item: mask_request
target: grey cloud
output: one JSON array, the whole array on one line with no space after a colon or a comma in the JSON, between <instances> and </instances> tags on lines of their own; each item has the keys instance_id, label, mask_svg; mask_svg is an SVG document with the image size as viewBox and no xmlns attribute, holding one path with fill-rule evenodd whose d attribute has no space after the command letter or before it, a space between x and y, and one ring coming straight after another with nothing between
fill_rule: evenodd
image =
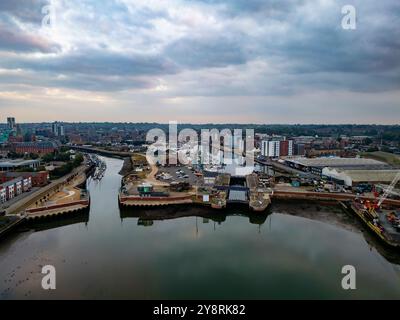
<instances>
[{"instance_id":1,"label":"grey cloud","mask_svg":"<svg viewBox=\"0 0 400 320\"><path fill-rule=\"evenodd\" d=\"M48 0L0 0L0 14L6 14L15 17L23 22L26 22L36 24L41 24L42 18L43 20L42 8L50 3Z\"/></svg>"},{"instance_id":2,"label":"grey cloud","mask_svg":"<svg viewBox=\"0 0 400 320\"><path fill-rule=\"evenodd\" d=\"M190 37L184 38L172 43L165 49L164 53L178 64L190 68L194 68L223 67L229 65L234 65L246 63L246 55L241 46L241 42L238 36L236 38L230 39L222 35L220 36L212 36L192 38Z\"/></svg>"},{"instance_id":3,"label":"grey cloud","mask_svg":"<svg viewBox=\"0 0 400 320\"><path fill-rule=\"evenodd\" d=\"M58 45L53 43L48 42L47 40L39 36L32 34L27 33L20 30L16 30L17 26L12 30L11 30L0 23L0 50L8 51L23 52L34 52L36 51L46 53L55 52L60 49Z\"/></svg>"},{"instance_id":4,"label":"grey cloud","mask_svg":"<svg viewBox=\"0 0 400 320\"><path fill-rule=\"evenodd\" d=\"M136 54L124 54L103 50L81 50L81 51L40 58L41 59L31 58L22 58L16 59L12 58L4 59L0 63L3 67L20 68L38 71L57 73L97 75L115 76L133 76L150 75L171 74L176 72L176 66L170 61L157 56L152 56Z\"/></svg>"},{"instance_id":5,"label":"grey cloud","mask_svg":"<svg viewBox=\"0 0 400 320\"><path fill-rule=\"evenodd\" d=\"M1 59L0 66L7 69L21 68L55 77L59 74L67 75L67 79L55 81L61 86L84 88L95 90L113 90L154 86L154 81L144 80L139 77L155 78L159 76L167 76L181 85L180 93L187 95L226 95L247 94L290 95L302 90L332 90L379 91L392 90L400 87L400 37L400 23L400 3L396 0L388 0L378 6L371 1L352 0L358 11L358 26L356 31L344 31L340 26L342 5L347 4L348 0L337 0L332 7L313 0L191 0L184 4L203 3L205 7L218 5L216 18L222 27L218 33L208 34L197 29L170 43L157 54L131 54L112 51L105 40L103 48L95 43L89 48L78 46L71 52L39 58L15 57ZM83 25L89 27L91 36L96 35L96 26L90 25L101 18L112 24L106 17L116 18L119 26L109 31L109 38L118 38L118 32L128 29L138 32L137 37L150 48L154 44L151 19L163 17L173 24L174 20L164 12L141 9L137 12L129 13L121 2L109 0L102 2L91 0L85 2L85 8L90 8L90 12L81 14L84 18ZM9 27L0 36L0 50L53 52L59 49L55 45L46 43L43 39L24 34L19 30L12 33ZM277 71L272 74L267 72L244 82L235 79L235 73L230 79L214 77L207 69L231 67L245 73L250 70L238 67L248 65L255 60L265 61ZM6 1L0 3L0 11L21 18L22 3L27 3L27 7L36 8L41 1ZM257 32L243 29L239 22L243 17L257 25ZM185 81L179 78L179 73L195 71L198 77ZM147 31L140 34L143 27ZM310 11L303 11L306 6ZM204 72L201 77L198 72Z\"/></svg>"}]
</instances>

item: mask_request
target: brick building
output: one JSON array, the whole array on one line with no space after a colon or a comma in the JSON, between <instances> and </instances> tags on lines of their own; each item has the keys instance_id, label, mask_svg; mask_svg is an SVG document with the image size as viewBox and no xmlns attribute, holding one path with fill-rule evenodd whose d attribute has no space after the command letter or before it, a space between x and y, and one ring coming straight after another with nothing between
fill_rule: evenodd
<instances>
[{"instance_id":1,"label":"brick building","mask_svg":"<svg viewBox=\"0 0 400 320\"><path fill-rule=\"evenodd\" d=\"M13 151L14 151L19 154L31 153L36 154L45 154L52 153L58 150L60 146L56 143L51 141L46 141L44 142L26 142L14 143L13 146Z\"/></svg>"}]
</instances>

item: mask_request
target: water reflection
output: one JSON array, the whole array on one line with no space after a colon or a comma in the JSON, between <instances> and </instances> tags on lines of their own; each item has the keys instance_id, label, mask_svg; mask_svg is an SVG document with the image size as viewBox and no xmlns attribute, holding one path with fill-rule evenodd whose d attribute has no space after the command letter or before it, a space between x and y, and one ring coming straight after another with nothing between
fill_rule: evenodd
<instances>
[{"instance_id":1,"label":"water reflection","mask_svg":"<svg viewBox=\"0 0 400 320\"><path fill-rule=\"evenodd\" d=\"M400 298L399 278L399 254L385 249L351 214L344 212L340 207L303 202L274 202L266 214L250 213L246 208L232 207L221 212L204 207L119 208L117 198L122 160L107 159L107 171L101 182L88 182L92 199L90 211L51 220L31 222L0 243L0 299L23 298L133 298L140 299L209 298L239 299L296 298ZM340 269L345 264L354 264L357 268L360 289L355 292L344 292L340 286L341 276ZM56 292L44 292L40 287L42 264L51 264L57 267L58 282Z\"/></svg>"},{"instance_id":2,"label":"water reflection","mask_svg":"<svg viewBox=\"0 0 400 320\"><path fill-rule=\"evenodd\" d=\"M185 217L195 217L202 218L204 223L208 223L210 220L220 224L226 221L229 216L240 216L248 218L250 223L260 225L264 224L269 213L260 213L254 214L242 213L246 211L228 209L222 210L215 210L205 207L195 206L191 207L175 206L170 206L161 208L153 207L146 208L142 207L137 208L121 207L120 210L120 216L122 220L128 218L139 218L140 221L153 220L151 221L160 220L166 220L177 219Z\"/></svg>"},{"instance_id":3,"label":"water reflection","mask_svg":"<svg viewBox=\"0 0 400 320\"><path fill-rule=\"evenodd\" d=\"M89 209L78 212L75 212L72 214L60 216L43 218L25 222L18 230L20 232L25 232L29 231L38 232L49 230L57 228L61 228L66 226L78 224L83 224L88 228L89 218Z\"/></svg>"},{"instance_id":4,"label":"water reflection","mask_svg":"<svg viewBox=\"0 0 400 320\"><path fill-rule=\"evenodd\" d=\"M221 225L231 217L235 216L239 216L247 218L250 224L254 224L259 226L258 232L261 232L261 226L267 223L270 230L273 218L273 212L296 216L327 223L340 228L361 234L371 249L375 249L389 262L395 264L400 265L400 251L389 247L383 244L362 225L351 213L343 211L341 207L335 204L320 203L312 203L293 201L276 201L274 205L265 213L249 213L248 210L227 208L229 209L215 211L205 207L193 207L173 206L165 207L161 209L156 207L143 208L121 207L120 212L121 221L131 218L137 218L137 226L153 227L155 221L173 220L188 217L196 217L196 226L199 221L204 224L211 222Z\"/></svg>"}]
</instances>

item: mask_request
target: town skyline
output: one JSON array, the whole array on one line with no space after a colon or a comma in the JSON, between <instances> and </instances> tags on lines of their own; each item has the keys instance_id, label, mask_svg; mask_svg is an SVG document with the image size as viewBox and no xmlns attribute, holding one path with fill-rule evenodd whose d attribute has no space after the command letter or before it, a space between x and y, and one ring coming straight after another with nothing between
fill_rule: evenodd
<instances>
[{"instance_id":1,"label":"town skyline","mask_svg":"<svg viewBox=\"0 0 400 320\"><path fill-rule=\"evenodd\" d=\"M56 121L167 122L173 119L182 123L325 123L396 124L400 118L400 61L398 37L400 27L398 23L387 23L399 20L400 8L397 0L386 1L377 8L372 2L352 1L357 23L356 28L349 30L342 27L343 9L348 3L342 0L296 1L289 0L277 1L242 0L226 1L188 1L174 0L167 4L163 1L125 0L92 1L4 0L0 5L0 113L6 115L12 115L22 122Z\"/></svg>"}]
</instances>

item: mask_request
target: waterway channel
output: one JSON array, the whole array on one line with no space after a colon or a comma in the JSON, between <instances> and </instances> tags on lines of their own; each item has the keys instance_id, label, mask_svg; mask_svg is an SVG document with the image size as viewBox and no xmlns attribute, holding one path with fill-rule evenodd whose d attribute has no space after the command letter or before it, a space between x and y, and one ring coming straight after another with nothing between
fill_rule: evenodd
<instances>
[{"instance_id":1,"label":"waterway channel","mask_svg":"<svg viewBox=\"0 0 400 320\"><path fill-rule=\"evenodd\" d=\"M89 180L87 186L91 195L91 207L89 212L79 216L28 224L0 241L0 299L194 299L198 298L253 299L355 299L359 298L378 299L383 298L400 299L400 253L387 251L371 236L355 218L338 207L295 203L277 203L272 205L269 215L250 216L239 208L232 208L225 212L193 208L145 210L132 209L121 211L118 206L117 195L121 177L117 174L123 164L121 160L105 158L108 168L102 181ZM41 270L43 265L53 265L56 269L56 290L43 290L41 286L42 275ZM341 283L343 276L341 272L344 265L353 265L356 269L356 290L343 290Z\"/></svg>"}]
</instances>

